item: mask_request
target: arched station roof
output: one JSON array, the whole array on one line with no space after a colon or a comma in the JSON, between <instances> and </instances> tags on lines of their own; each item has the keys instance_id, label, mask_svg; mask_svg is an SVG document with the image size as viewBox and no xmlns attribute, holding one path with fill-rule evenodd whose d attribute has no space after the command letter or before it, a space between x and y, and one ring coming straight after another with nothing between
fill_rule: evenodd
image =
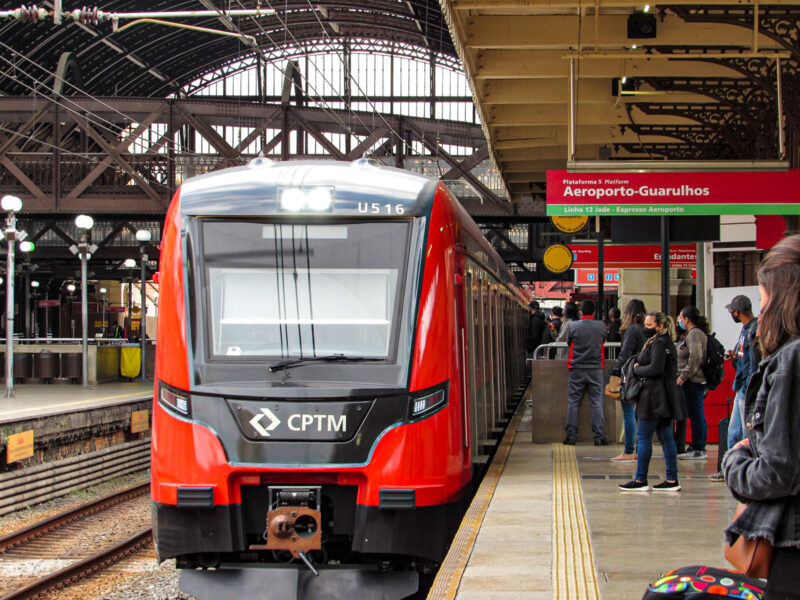
<instances>
[{"instance_id":1,"label":"arched station roof","mask_svg":"<svg viewBox=\"0 0 800 600\"><path fill-rule=\"evenodd\" d=\"M117 33L108 21L96 23L90 18L81 23L68 20L57 26L50 18L34 23L8 19L0 22L0 55L5 57L0 66L0 73L10 74L15 69L55 72L63 52L68 51L77 62L83 89L90 95L168 97L203 74L254 53L242 39L149 23L142 23ZM229 18L221 14L216 18L170 19L190 25L253 36L266 55L285 46L300 46L305 43L352 39L367 39L408 44L458 60L437 0L333 0L329 1L295 0L271 4L267 1L238 0L225 3L225 9L275 9L270 16ZM221 3L214 4L209 0L182 2L153 2L121 0L106 2L99 8L108 13L204 10L222 9ZM0 94L19 96L32 92L12 77L0 77Z\"/></svg>"}]
</instances>

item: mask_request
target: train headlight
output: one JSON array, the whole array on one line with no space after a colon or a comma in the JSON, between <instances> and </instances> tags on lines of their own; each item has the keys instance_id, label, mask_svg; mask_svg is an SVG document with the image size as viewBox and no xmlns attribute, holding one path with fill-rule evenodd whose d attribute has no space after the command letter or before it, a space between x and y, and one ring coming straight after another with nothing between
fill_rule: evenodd
<instances>
[{"instance_id":1,"label":"train headlight","mask_svg":"<svg viewBox=\"0 0 800 600\"><path fill-rule=\"evenodd\" d=\"M424 418L434 413L447 404L447 391L443 387L432 392L428 391L423 393L423 395L412 395L410 399L409 414L409 419L414 420Z\"/></svg>"},{"instance_id":2,"label":"train headlight","mask_svg":"<svg viewBox=\"0 0 800 600\"><path fill-rule=\"evenodd\" d=\"M173 411L186 416L189 416L191 412L191 402L188 394L180 394L166 387L162 384L160 387L159 396L159 403L163 406Z\"/></svg>"},{"instance_id":3,"label":"train headlight","mask_svg":"<svg viewBox=\"0 0 800 600\"><path fill-rule=\"evenodd\" d=\"M334 187L286 187L278 189L278 206L280 210L290 212L327 212L333 210L334 191Z\"/></svg>"}]
</instances>

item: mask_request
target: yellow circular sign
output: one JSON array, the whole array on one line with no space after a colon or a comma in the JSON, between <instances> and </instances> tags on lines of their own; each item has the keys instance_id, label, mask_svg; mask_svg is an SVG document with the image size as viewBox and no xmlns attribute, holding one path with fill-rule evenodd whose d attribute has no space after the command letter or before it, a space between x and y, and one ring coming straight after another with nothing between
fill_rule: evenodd
<instances>
[{"instance_id":1,"label":"yellow circular sign","mask_svg":"<svg viewBox=\"0 0 800 600\"><path fill-rule=\"evenodd\" d=\"M566 271L572 266L573 260L573 254L569 247L563 244L552 244L545 249L544 256L544 265L550 272L557 273L562 273Z\"/></svg>"},{"instance_id":2,"label":"yellow circular sign","mask_svg":"<svg viewBox=\"0 0 800 600\"><path fill-rule=\"evenodd\" d=\"M577 215L575 216L554 216L550 217L552 223L555 228L562 232L570 234L580 232L587 224L589 219L589 215Z\"/></svg>"}]
</instances>

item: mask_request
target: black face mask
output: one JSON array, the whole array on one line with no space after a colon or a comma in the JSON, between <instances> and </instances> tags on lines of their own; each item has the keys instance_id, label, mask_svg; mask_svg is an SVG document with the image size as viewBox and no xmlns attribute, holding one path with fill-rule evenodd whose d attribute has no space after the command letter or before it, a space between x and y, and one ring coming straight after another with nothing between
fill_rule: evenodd
<instances>
[{"instance_id":1,"label":"black face mask","mask_svg":"<svg viewBox=\"0 0 800 600\"><path fill-rule=\"evenodd\" d=\"M656 329L654 328L649 328L645 327L644 330L645 337L648 338L653 337L656 333Z\"/></svg>"}]
</instances>

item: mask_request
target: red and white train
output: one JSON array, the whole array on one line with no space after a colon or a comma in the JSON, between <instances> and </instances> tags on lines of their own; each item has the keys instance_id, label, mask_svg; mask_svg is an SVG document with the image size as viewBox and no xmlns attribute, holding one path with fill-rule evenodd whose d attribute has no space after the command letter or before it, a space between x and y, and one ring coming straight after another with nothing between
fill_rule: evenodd
<instances>
[{"instance_id":1,"label":"red and white train","mask_svg":"<svg viewBox=\"0 0 800 600\"><path fill-rule=\"evenodd\" d=\"M419 577L443 558L474 482L477 464L525 382L524 336L528 320L525 298L515 279L458 201L442 183L363 159L355 162L277 162L257 158L246 166L223 170L185 181L176 194L166 217L161 246L158 336L152 446L152 503L154 535L160 560L175 557L183 570L181 587L199 598L241 598L245 589L272 589L272 597L311 598L358 589L358 596L402 597L415 591Z\"/></svg>"}]
</instances>

